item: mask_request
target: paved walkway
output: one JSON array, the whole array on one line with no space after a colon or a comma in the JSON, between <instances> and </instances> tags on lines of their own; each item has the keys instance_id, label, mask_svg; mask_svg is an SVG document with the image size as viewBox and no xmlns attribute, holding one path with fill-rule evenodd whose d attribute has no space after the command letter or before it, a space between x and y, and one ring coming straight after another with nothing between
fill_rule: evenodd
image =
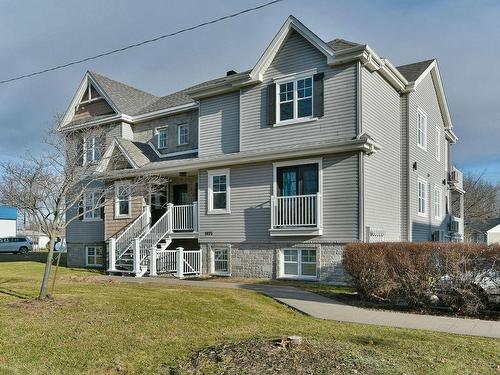
<instances>
[{"instance_id":1,"label":"paved walkway","mask_svg":"<svg viewBox=\"0 0 500 375\"><path fill-rule=\"evenodd\" d=\"M105 276L102 278L134 283L155 283L173 285L212 288L241 289L251 290L262 293L305 314L321 319L404 328L419 329L458 334L496 338L500 338L500 322L475 319L470 319L396 312L368 309L351 306L336 301L295 287L237 283L210 281L198 281L180 280L173 278L138 278Z\"/></svg>"}]
</instances>

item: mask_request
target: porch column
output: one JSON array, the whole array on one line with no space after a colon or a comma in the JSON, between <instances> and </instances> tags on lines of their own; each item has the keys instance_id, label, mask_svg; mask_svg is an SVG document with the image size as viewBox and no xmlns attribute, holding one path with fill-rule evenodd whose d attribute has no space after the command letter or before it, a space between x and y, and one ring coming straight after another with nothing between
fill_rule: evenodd
<instances>
[{"instance_id":1,"label":"porch column","mask_svg":"<svg viewBox=\"0 0 500 375\"><path fill-rule=\"evenodd\" d=\"M173 214L174 206L172 203L168 203L167 205L168 219L168 232L171 233L172 233L174 228L175 228L174 221L174 216Z\"/></svg>"},{"instance_id":2,"label":"porch column","mask_svg":"<svg viewBox=\"0 0 500 375\"><path fill-rule=\"evenodd\" d=\"M192 214L193 220L193 230L194 232L198 232L198 202L193 202L193 210Z\"/></svg>"},{"instance_id":3,"label":"porch column","mask_svg":"<svg viewBox=\"0 0 500 375\"><path fill-rule=\"evenodd\" d=\"M114 238L110 238L108 244L108 271L112 272L116 271L116 239Z\"/></svg>"},{"instance_id":4,"label":"porch column","mask_svg":"<svg viewBox=\"0 0 500 375\"><path fill-rule=\"evenodd\" d=\"M157 259L157 255L156 248L154 247L151 248L150 256L150 260L149 265L150 269L149 272L150 276L157 276L157 267L156 263Z\"/></svg>"},{"instance_id":5,"label":"porch column","mask_svg":"<svg viewBox=\"0 0 500 375\"><path fill-rule=\"evenodd\" d=\"M177 270L176 274L177 278L181 279L185 276L183 276L184 254L183 255L184 248L180 247L178 247L177 249L176 247L177 255Z\"/></svg>"},{"instance_id":6,"label":"porch column","mask_svg":"<svg viewBox=\"0 0 500 375\"><path fill-rule=\"evenodd\" d=\"M140 273L140 239L138 238L134 238L133 247L133 269L136 274Z\"/></svg>"}]
</instances>

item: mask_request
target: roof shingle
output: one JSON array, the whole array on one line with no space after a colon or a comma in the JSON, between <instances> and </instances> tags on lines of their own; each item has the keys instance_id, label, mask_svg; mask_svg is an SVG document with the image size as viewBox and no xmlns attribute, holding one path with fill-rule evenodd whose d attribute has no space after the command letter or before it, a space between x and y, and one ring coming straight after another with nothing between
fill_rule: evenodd
<instances>
[{"instance_id":1,"label":"roof shingle","mask_svg":"<svg viewBox=\"0 0 500 375\"><path fill-rule=\"evenodd\" d=\"M427 60L415 63L400 66L396 67L403 76L410 82L412 82L418 79L424 71L428 68L431 63L435 61L435 59L430 59L432 60Z\"/></svg>"}]
</instances>

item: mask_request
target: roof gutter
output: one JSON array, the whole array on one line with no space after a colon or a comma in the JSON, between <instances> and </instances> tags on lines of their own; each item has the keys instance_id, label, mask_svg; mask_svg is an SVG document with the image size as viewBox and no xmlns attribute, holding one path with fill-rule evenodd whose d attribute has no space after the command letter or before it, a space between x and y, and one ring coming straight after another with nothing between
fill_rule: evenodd
<instances>
[{"instance_id":1,"label":"roof gutter","mask_svg":"<svg viewBox=\"0 0 500 375\"><path fill-rule=\"evenodd\" d=\"M187 111L198 108L199 104L196 102L192 103L189 103L182 105L140 115L136 116L131 116L124 114L118 114L114 116L103 119L92 121L77 125L62 127L58 130L63 132L77 130L93 126L104 125L114 122L121 121L127 122L132 124L141 122L153 119L167 115L175 114Z\"/></svg>"},{"instance_id":2,"label":"roof gutter","mask_svg":"<svg viewBox=\"0 0 500 375\"><path fill-rule=\"evenodd\" d=\"M150 163L136 170L124 170L106 173L106 177L110 179L135 177L144 175L149 173L156 174L165 174L192 171L203 169L222 167L226 166L278 160L296 157L311 156L325 154L329 154L349 152L361 152L370 154L382 148L381 146L368 137L357 138L359 139L346 140L337 142L319 143L304 145L297 147L290 146L271 149L263 149L254 151L240 152L232 154L209 156L201 158L173 160L168 162L168 166L160 167L157 162Z\"/></svg>"}]
</instances>

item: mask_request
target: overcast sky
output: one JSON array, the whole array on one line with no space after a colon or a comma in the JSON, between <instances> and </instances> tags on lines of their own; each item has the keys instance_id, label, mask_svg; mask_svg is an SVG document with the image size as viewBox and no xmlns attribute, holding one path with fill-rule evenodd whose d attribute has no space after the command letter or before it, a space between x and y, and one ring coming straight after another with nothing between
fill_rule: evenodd
<instances>
[{"instance_id":1,"label":"overcast sky","mask_svg":"<svg viewBox=\"0 0 500 375\"><path fill-rule=\"evenodd\" d=\"M492 182L500 182L500 103L497 91L500 86L500 74L497 65L500 60L500 1L352 1L324 0L311 1L287 0L270 7L149 45L80 65L13 83L0 85L0 159L12 158L22 153L26 146L36 150L40 148L39 142L54 113L65 111L86 70L92 70L157 95L164 95L202 81L224 75L227 70L241 71L252 67L289 14L294 15L325 41L338 37L370 45L379 55L388 58L395 66L432 58L438 59L455 131L460 139L454 150L453 158L458 168L485 172ZM28 1L0 0L0 80L81 58L186 27L265 2L267 0L215 1L161 1L108 0L64 1L60 0Z\"/></svg>"}]
</instances>

